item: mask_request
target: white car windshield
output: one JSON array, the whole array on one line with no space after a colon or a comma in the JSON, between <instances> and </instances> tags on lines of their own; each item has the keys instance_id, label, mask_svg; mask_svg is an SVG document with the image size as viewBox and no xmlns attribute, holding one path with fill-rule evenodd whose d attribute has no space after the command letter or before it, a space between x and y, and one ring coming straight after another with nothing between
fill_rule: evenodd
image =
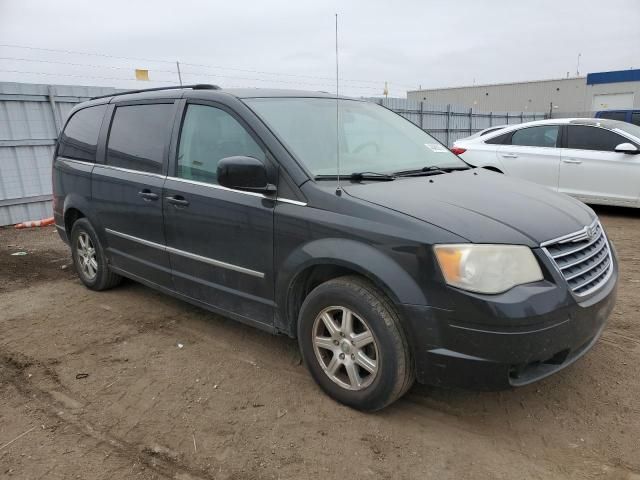
<instances>
[{"instance_id":1,"label":"white car windshield","mask_svg":"<svg viewBox=\"0 0 640 480\"><path fill-rule=\"evenodd\" d=\"M274 132L299 162L305 165L314 176L334 176L338 174L337 149L340 149L340 175L348 175L358 172L392 173L403 171L433 168L451 169L466 168L466 164L431 136L398 115L378 105L369 102L345 99L276 97L247 99L243 100Z\"/></svg>"}]
</instances>

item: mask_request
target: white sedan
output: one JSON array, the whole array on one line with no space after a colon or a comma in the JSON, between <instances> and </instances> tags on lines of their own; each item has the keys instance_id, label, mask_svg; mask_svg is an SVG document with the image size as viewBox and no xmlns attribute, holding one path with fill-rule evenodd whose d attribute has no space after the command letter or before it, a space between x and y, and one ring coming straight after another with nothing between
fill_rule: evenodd
<instances>
[{"instance_id":1,"label":"white sedan","mask_svg":"<svg viewBox=\"0 0 640 480\"><path fill-rule=\"evenodd\" d=\"M463 139L455 142L451 150L471 165L539 183L557 191L571 195L587 203L636 207L640 207L640 127L626 122L602 119L585 118L581 119L551 119L514 125L479 137Z\"/></svg>"}]
</instances>

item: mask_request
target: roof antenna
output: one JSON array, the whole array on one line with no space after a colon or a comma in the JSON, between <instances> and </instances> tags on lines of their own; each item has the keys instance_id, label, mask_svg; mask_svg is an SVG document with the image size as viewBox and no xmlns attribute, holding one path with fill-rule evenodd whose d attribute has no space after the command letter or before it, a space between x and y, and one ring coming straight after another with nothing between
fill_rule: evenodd
<instances>
[{"instance_id":1,"label":"roof antenna","mask_svg":"<svg viewBox=\"0 0 640 480\"><path fill-rule=\"evenodd\" d=\"M342 192L340 180L340 157L339 134L339 74L338 51L338 15L336 12L335 17L335 49L336 71L336 137L337 171L337 180L336 195L341 196Z\"/></svg>"}]
</instances>

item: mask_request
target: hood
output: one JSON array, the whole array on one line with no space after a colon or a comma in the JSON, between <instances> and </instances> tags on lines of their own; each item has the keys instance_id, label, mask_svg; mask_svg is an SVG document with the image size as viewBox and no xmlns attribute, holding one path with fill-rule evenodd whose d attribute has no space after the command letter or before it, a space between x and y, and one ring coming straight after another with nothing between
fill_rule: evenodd
<instances>
[{"instance_id":1,"label":"hood","mask_svg":"<svg viewBox=\"0 0 640 480\"><path fill-rule=\"evenodd\" d=\"M343 189L352 196L413 217L447 230L474 243L497 243L522 244L534 247L544 242L579 230L593 222L595 215L589 207L568 196L556 193L542 186L482 169L473 169L432 176L401 178L388 182L375 182L343 185Z\"/></svg>"}]
</instances>

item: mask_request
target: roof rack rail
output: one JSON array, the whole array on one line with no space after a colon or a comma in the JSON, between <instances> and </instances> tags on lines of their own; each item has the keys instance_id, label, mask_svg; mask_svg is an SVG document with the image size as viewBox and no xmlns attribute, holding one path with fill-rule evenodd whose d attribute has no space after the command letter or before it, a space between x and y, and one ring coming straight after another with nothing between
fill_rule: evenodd
<instances>
[{"instance_id":1,"label":"roof rack rail","mask_svg":"<svg viewBox=\"0 0 640 480\"><path fill-rule=\"evenodd\" d=\"M191 85L181 85L162 87L149 88L145 89L132 90L128 90L123 92L115 93L93 97L90 100L132 94L138 93L158 91L178 89L208 90L218 90L221 88L219 86L210 84L195 84Z\"/></svg>"}]
</instances>

